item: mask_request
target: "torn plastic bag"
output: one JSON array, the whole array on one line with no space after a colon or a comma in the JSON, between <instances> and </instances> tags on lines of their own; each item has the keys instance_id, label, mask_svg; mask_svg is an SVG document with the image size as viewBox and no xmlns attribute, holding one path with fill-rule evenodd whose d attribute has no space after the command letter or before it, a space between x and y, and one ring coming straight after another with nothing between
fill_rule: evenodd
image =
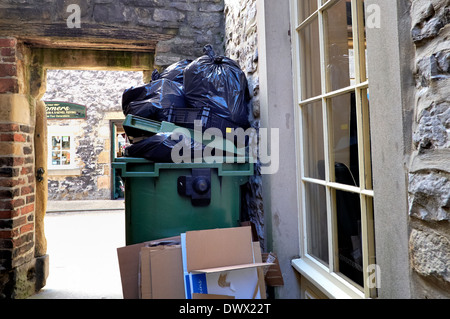
<instances>
[{"instance_id":1,"label":"torn plastic bag","mask_svg":"<svg viewBox=\"0 0 450 319\"><path fill-rule=\"evenodd\" d=\"M248 115L248 104L250 97L247 80L245 74L240 68L237 62L224 56L216 56L210 44L206 45L203 50L205 54L192 62L184 69L184 86L187 103L189 107L193 107L201 109L208 108L215 114L238 125L243 128L249 128Z\"/></svg>"},{"instance_id":2,"label":"torn plastic bag","mask_svg":"<svg viewBox=\"0 0 450 319\"><path fill-rule=\"evenodd\" d=\"M183 77L184 79L183 73L185 69L185 68L193 61L189 59L185 59L171 65L167 67L164 71L160 73L161 78L163 78L183 84Z\"/></svg>"},{"instance_id":3,"label":"torn plastic bag","mask_svg":"<svg viewBox=\"0 0 450 319\"><path fill-rule=\"evenodd\" d=\"M189 150L191 154L176 154L181 157L185 157L190 159L194 158L194 151L199 149L203 150L205 146L195 141L191 138L179 133L169 132L171 133L158 133L150 137L129 146L125 150L125 157L140 157L155 162L169 163L174 162L172 158L172 151L178 143L184 143L179 145L181 151Z\"/></svg>"},{"instance_id":4,"label":"torn plastic bag","mask_svg":"<svg viewBox=\"0 0 450 319\"><path fill-rule=\"evenodd\" d=\"M132 114L133 115L149 119L160 121L166 121L170 109L186 107L184 90L182 84L164 78L160 78L159 74L154 72L152 76L152 81L148 84L140 87L127 89L123 94L122 99L122 106L124 115Z\"/></svg>"}]
</instances>

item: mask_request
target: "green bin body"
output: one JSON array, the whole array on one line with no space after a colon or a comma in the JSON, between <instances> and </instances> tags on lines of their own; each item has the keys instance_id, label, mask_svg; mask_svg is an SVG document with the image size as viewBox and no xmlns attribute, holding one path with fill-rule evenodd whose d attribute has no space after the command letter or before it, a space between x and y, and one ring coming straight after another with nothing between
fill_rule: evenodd
<instances>
[{"instance_id":1,"label":"green bin body","mask_svg":"<svg viewBox=\"0 0 450 319\"><path fill-rule=\"evenodd\" d=\"M175 236L191 230L234 227L239 226L241 201L241 186L247 182L250 175L253 175L253 163L154 163L144 159L124 157L115 159L112 165L117 175L121 176L125 186L125 198L126 244L130 245L147 241ZM210 177L208 192L199 194L188 194L191 190L185 191L186 184L192 185L197 179L199 172L201 176L199 186L201 192L205 191L204 179Z\"/></svg>"}]
</instances>

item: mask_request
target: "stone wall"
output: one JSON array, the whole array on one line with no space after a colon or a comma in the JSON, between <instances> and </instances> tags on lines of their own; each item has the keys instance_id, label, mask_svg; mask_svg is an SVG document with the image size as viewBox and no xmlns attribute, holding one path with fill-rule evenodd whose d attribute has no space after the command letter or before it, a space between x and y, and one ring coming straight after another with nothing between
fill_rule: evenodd
<instances>
[{"instance_id":1,"label":"stone wall","mask_svg":"<svg viewBox=\"0 0 450 319\"><path fill-rule=\"evenodd\" d=\"M225 55L237 61L247 77L251 99L249 106L250 108L250 120L252 127L258 129L260 125L260 111L259 88L258 63L258 54L256 8L256 0L242 0L238 1L230 0L225 0ZM255 165L255 175L251 177L244 194L246 207L244 209L248 214L248 218L255 224L260 240L262 246L264 247L264 209L262 195L262 185L261 174L259 165Z\"/></svg>"},{"instance_id":2,"label":"stone wall","mask_svg":"<svg viewBox=\"0 0 450 319\"><path fill-rule=\"evenodd\" d=\"M1 1L0 6L0 35L7 36L12 36L22 39L32 46L56 48L73 48L119 50L156 52L154 65L166 66L185 58L195 58L201 55L203 46L207 44L213 45L217 53L223 53L224 27L223 0L151 0L147 1L127 0L94 0L90 1L80 0L50 0L42 1L25 0L21 1ZM74 22L73 14L79 14L79 27L69 28L67 22ZM69 5L77 5L76 9L67 10Z\"/></svg>"},{"instance_id":3,"label":"stone wall","mask_svg":"<svg viewBox=\"0 0 450 319\"><path fill-rule=\"evenodd\" d=\"M413 0L411 9L412 25L411 34L416 47L415 67L416 89L416 98L413 141L414 151L412 155L409 174L409 213L411 217L410 250L410 257L413 276L413 291L416 298L450 297L450 149L450 106L449 99L450 77L450 8L447 0Z\"/></svg>"},{"instance_id":4,"label":"stone wall","mask_svg":"<svg viewBox=\"0 0 450 319\"><path fill-rule=\"evenodd\" d=\"M223 54L224 28L224 0L180 0L176 1L168 0L162 0L160 1L152 1L154 9L153 15L156 25L169 23L170 24L179 26L179 32L174 38L158 42L156 48L155 65L160 66L166 66L184 59L194 59L202 55L202 50L205 44L211 44L217 54Z\"/></svg>"},{"instance_id":5,"label":"stone wall","mask_svg":"<svg viewBox=\"0 0 450 319\"><path fill-rule=\"evenodd\" d=\"M58 171L60 175L56 175L49 171L48 186L48 200L78 200L101 199L111 199L111 166L110 162L111 144L110 119L123 119L121 103L122 92L127 88L144 84L142 72L121 71L63 70L47 70L47 90L43 98L44 101L63 101L80 104L86 106L86 119L60 120L48 119L48 128L59 126L69 126L75 129L75 161L77 169L77 173L70 176L64 175L64 171Z\"/></svg>"}]
</instances>

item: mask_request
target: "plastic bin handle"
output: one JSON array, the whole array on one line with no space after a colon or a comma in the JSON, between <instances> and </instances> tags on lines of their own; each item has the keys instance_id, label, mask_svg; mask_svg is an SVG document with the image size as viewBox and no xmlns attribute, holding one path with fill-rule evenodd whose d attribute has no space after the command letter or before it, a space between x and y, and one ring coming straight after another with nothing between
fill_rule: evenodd
<instances>
[{"instance_id":1,"label":"plastic bin handle","mask_svg":"<svg viewBox=\"0 0 450 319\"><path fill-rule=\"evenodd\" d=\"M158 177L159 175L159 170L157 169L153 170L155 171L137 172L132 172L127 170L127 163L125 162L123 163L114 163L114 166L116 170L120 170L121 172L120 176L125 177L129 177L133 178L140 177Z\"/></svg>"},{"instance_id":2,"label":"plastic bin handle","mask_svg":"<svg viewBox=\"0 0 450 319\"><path fill-rule=\"evenodd\" d=\"M125 177L143 177L141 178L150 177L158 177L160 169L181 169L186 168L190 169L195 168L217 168L219 176L250 176L254 174L253 167L253 163L249 163L241 164L245 166L240 166L241 169L237 169L232 167L226 167L226 165L220 164L196 163L182 163L178 164L168 163L154 163L153 170L141 171L131 171L127 170L127 162L115 162L113 165L116 170L121 170L120 176Z\"/></svg>"}]
</instances>

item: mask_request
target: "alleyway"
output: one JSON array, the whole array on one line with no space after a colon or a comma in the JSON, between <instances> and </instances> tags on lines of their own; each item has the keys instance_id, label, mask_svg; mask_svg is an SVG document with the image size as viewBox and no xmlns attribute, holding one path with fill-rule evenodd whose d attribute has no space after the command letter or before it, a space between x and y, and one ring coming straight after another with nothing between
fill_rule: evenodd
<instances>
[{"instance_id":1,"label":"alleyway","mask_svg":"<svg viewBox=\"0 0 450 319\"><path fill-rule=\"evenodd\" d=\"M72 201L70 202L50 202L48 206L48 212L45 218L45 229L48 246L49 264L50 270L47 285L37 294L29 299L122 299L122 293L116 248L125 245L125 234L123 201Z\"/></svg>"}]
</instances>

